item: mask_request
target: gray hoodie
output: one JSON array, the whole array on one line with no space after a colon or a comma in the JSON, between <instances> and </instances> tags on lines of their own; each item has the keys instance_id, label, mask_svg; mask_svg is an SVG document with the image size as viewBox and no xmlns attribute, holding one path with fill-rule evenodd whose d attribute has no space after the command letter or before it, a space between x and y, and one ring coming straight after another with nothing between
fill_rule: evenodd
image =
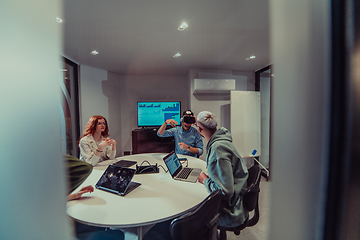
<instances>
[{"instance_id":1,"label":"gray hoodie","mask_svg":"<svg viewBox=\"0 0 360 240\"><path fill-rule=\"evenodd\" d=\"M248 211L243 208L242 199L243 195L242 190L248 177L248 171L245 162L233 145L231 134L226 128L222 127L215 132L210 139L206 147L207 151L206 161L209 178L204 181L204 184L208 191L211 192L217 189L221 189L223 194L220 207L220 217L218 221L219 226L235 227L243 223L248 216Z\"/></svg>"}]
</instances>

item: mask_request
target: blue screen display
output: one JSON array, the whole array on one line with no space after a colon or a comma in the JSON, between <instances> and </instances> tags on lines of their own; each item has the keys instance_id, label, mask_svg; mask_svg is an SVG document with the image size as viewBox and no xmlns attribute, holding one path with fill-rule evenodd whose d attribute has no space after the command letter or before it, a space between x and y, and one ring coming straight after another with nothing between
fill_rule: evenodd
<instances>
[{"instance_id":1,"label":"blue screen display","mask_svg":"<svg viewBox=\"0 0 360 240\"><path fill-rule=\"evenodd\" d=\"M180 102L137 102L137 107L138 127L149 127L160 126L168 119L172 119L176 121L180 124L181 112L181 107Z\"/></svg>"},{"instance_id":2,"label":"blue screen display","mask_svg":"<svg viewBox=\"0 0 360 240\"><path fill-rule=\"evenodd\" d=\"M175 153L174 153L168 157L168 158L164 160L167 167L170 172L171 175L173 175L178 168L179 168L181 164Z\"/></svg>"}]
</instances>

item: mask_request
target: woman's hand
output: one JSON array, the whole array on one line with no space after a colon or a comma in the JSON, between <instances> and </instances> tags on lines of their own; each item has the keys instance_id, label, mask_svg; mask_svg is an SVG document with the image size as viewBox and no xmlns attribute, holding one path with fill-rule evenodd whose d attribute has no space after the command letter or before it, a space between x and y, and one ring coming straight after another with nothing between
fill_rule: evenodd
<instances>
[{"instance_id":1,"label":"woman's hand","mask_svg":"<svg viewBox=\"0 0 360 240\"><path fill-rule=\"evenodd\" d=\"M109 145L116 145L116 141L114 139L108 138L105 140L107 141Z\"/></svg>"},{"instance_id":2,"label":"woman's hand","mask_svg":"<svg viewBox=\"0 0 360 240\"><path fill-rule=\"evenodd\" d=\"M116 150L116 141L114 139L108 138L107 141L110 146L112 146L112 150Z\"/></svg>"},{"instance_id":3,"label":"woman's hand","mask_svg":"<svg viewBox=\"0 0 360 240\"><path fill-rule=\"evenodd\" d=\"M112 144L109 144L108 139L103 139L101 143L99 144L98 148L100 151L104 151L102 150L107 146Z\"/></svg>"},{"instance_id":4,"label":"woman's hand","mask_svg":"<svg viewBox=\"0 0 360 240\"><path fill-rule=\"evenodd\" d=\"M87 185L89 186L84 187L79 191L75 193L69 194L68 196L68 200L73 200L78 199L85 193L90 193L94 191L94 189L91 185Z\"/></svg>"}]
</instances>

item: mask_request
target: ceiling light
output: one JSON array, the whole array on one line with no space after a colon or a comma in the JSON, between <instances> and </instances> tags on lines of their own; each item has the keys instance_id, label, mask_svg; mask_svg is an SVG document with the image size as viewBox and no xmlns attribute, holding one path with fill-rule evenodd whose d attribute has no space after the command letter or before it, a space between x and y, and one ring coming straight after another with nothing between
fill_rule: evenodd
<instances>
[{"instance_id":1,"label":"ceiling light","mask_svg":"<svg viewBox=\"0 0 360 240\"><path fill-rule=\"evenodd\" d=\"M254 59L257 57L253 55L251 56L246 58L245 60L249 60Z\"/></svg>"},{"instance_id":2,"label":"ceiling light","mask_svg":"<svg viewBox=\"0 0 360 240\"><path fill-rule=\"evenodd\" d=\"M63 20L61 18L55 17L55 21L59 23L63 22Z\"/></svg>"},{"instance_id":3,"label":"ceiling light","mask_svg":"<svg viewBox=\"0 0 360 240\"><path fill-rule=\"evenodd\" d=\"M172 56L175 58L180 57L182 55L179 53L177 53Z\"/></svg>"},{"instance_id":4,"label":"ceiling light","mask_svg":"<svg viewBox=\"0 0 360 240\"><path fill-rule=\"evenodd\" d=\"M95 55L97 55L99 53L95 50L94 50L90 52L90 54Z\"/></svg>"},{"instance_id":5,"label":"ceiling light","mask_svg":"<svg viewBox=\"0 0 360 240\"><path fill-rule=\"evenodd\" d=\"M178 27L179 32L180 31L181 31L185 30L188 26L188 24L184 22Z\"/></svg>"}]
</instances>

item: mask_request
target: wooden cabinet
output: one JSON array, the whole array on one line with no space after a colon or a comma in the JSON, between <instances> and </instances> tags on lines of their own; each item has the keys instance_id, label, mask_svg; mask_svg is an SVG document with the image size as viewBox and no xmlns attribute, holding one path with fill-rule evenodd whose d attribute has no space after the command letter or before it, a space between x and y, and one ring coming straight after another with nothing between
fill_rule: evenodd
<instances>
[{"instance_id":1,"label":"wooden cabinet","mask_svg":"<svg viewBox=\"0 0 360 240\"><path fill-rule=\"evenodd\" d=\"M152 152L161 153L168 153L175 149L175 141L173 137L169 137L163 138L157 136L157 131L158 129L145 130L139 129L134 129L132 132L132 154L147 153L154 153Z\"/></svg>"}]
</instances>

